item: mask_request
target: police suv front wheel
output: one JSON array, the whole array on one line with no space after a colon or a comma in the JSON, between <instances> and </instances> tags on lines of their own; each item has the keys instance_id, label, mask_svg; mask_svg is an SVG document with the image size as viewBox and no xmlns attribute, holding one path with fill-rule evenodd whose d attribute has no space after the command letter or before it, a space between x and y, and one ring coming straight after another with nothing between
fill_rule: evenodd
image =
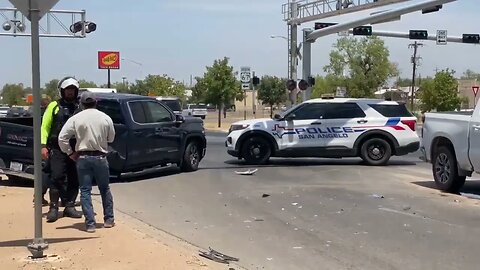
<instances>
[{"instance_id":1,"label":"police suv front wheel","mask_svg":"<svg viewBox=\"0 0 480 270\"><path fill-rule=\"evenodd\" d=\"M249 138L244 142L242 147L241 154L243 158L247 164L258 165L267 163L271 155L272 151L271 147L268 141L261 137L255 136Z\"/></svg>"},{"instance_id":2,"label":"police suv front wheel","mask_svg":"<svg viewBox=\"0 0 480 270\"><path fill-rule=\"evenodd\" d=\"M363 160L369 165L375 166L379 166L386 165L390 158L392 154L392 149L390 145L386 140L379 138L370 138L365 141L362 145L360 151L360 155Z\"/></svg>"}]
</instances>

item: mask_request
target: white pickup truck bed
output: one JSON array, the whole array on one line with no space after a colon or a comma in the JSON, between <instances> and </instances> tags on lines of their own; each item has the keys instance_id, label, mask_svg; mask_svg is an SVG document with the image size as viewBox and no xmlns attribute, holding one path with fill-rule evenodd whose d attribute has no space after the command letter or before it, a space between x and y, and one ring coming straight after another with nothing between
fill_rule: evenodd
<instances>
[{"instance_id":1,"label":"white pickup truck bed","mask_svg":"<svg viewBox=\"0 0 480 270\"><path fill-rule=\"evenodd\" d=\"M423 159L432 163L432 172L436 183L439 188L446 191L456 192L463 186L466 176L471 176L474 171L480 170L480 119L477 109L473 112L460 112L426 113L422 131L422 151L424 155Z\"/></svg>"}]
</instances>

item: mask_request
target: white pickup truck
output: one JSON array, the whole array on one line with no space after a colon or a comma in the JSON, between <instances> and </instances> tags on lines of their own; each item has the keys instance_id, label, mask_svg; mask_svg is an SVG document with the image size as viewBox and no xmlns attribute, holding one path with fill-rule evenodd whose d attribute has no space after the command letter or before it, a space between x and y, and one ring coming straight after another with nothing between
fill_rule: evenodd
<instances>
[{"instance_id":1,"label":"white pickup truck","mask_svg":"<svg viewBox=\"0 0 480 270\"><path fill-rule=\"evenodd\" d=\"M477 105L474 111L460 112L426 113L422 131L422 145L421 150L423 153L422 159L428 162L432 163L432 169L435 182L438 188L444 191L453 192L458 192L464 184L467 176L471 176L473 172L480 172L480 105Z\"/></svg>"}]
</instances>

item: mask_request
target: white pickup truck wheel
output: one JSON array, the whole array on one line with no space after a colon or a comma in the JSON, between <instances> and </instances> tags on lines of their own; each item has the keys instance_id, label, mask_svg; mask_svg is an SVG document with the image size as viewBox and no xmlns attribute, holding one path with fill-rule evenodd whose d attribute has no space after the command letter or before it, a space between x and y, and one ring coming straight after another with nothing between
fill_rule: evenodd
<instances>
[{"instance_id":1,"label":"white pickup truck wheel","mask_svg":"<svg viewBox=\"0 0 480 270\"><path fill-rule=\"evenodd\" d=\"M459 176L458 171L456 158L452 151L448 147L442 146L436 150L435 155L432 161L432 168L435 182L438 188L444 191L456 193L462 188L465 182L466 178L465 176Z\"/></svg>"}]
</instances>

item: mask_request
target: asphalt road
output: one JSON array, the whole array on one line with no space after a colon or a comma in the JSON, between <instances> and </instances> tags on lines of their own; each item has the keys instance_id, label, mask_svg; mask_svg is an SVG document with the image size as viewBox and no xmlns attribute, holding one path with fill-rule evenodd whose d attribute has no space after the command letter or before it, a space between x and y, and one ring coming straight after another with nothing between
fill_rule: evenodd
<instances>
[{"instance_id":1,"label":"asphalt road","mask_svg":"<svg viewBox=\"0 0 480 270\"><path fill-rule=\"evenodd\" d=\"M418 154L394 158L387 167L366 167L357 159L273 159L271 165L260 167L254 176L242 176L235 174L234 170L243 170L247 168L235 159L227 155L223 145L224 137L218 136L208 136L209 143L206 158L202 161L200 170L193 173L179 173L174 169L167 169L155 174L136 177L128 182L112 184L112 189L116 208L162 230L182 238L202 248L210 247L241 259L235 269L242 267L249 269L405 269L479 269L480 259L478 252L480 237L479 201L461 196L440 193L434 187L429 166L418 159ZM465 190L470 193L480 193L480 182L469 181Z\"/></svg>"}]
</instances>

